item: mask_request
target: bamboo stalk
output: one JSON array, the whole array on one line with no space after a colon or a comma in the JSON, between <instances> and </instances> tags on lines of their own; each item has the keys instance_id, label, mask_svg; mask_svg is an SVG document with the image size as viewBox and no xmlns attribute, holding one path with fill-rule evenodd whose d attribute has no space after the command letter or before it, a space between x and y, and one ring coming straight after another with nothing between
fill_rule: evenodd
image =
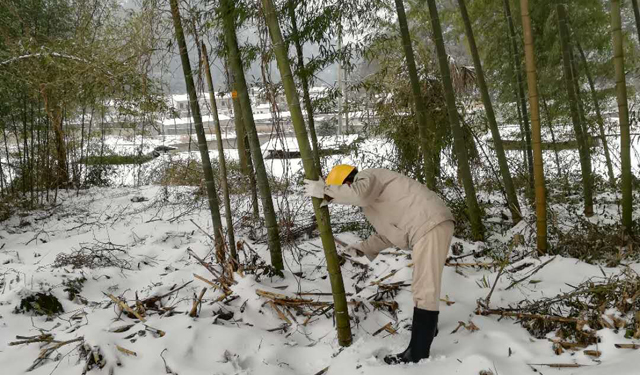
<instances>
[{"instance_id":1,"label":"bamboo stalk","mask_svg":"<svg viewBox=\"0 0 640 375\"><path fill-rule=\"evenodd\" d=\"M120 346L116 344L116 346L115 344L117 350L127 355L132 356L137 356L137 353L135 352Z\"/></svg>"},{"instance_id":2,"label":"bamboo stalk","mask_svg":"<svg viewBox=\"0 0 640 375\"><path fill-rule=\"evenodd\" d=\"M291 325L292 323L289 319L277 306L273 301L268 301L267 303L274 309L277 314L279 318L288 324Z\"/></svg>"},{"instance_id":3,"label":"bamboo stalk","mask_svg":"<svg viewBox=\"0 0 640 375\"><path fill-rule=\"evenodd\" d=\"M269 0L262 0L264 16L270 35L285 93L302 159L306 179L314 180L318 179L321 171L317 170L304 123L304 119L288 58L288 51L283 39L273 1ZM336 327L339 344L343 346L349 346L352 341L352 337L349 319L349 315L342 276L334 238L331 227L328 207L321 207L321 199L313 198L312 201L326 260L335 308Z\"/></svg>"},{"instance_id":4,"label":"bamboo stalk","mask_svg":"<svg viewBox=\"0 0 640 375\"><path fill-rule=\"evenodd\" d=\"M547 251L547 214L544 171L543 161L542 157L540 116L538 91L537 86L537 75L535 58L533 34L528 0L520 0L521 14L523 27L525 58L531 118L533 157L533 163L535 191L536 219L537 249L540 254L545 254Z\"/></svg>"},{"instance_id":5,"label":"bamboo stalk","mask_svg":"<svg viewBox=\"0 0 640 375\"><path fill-rule=\"evenodd\" d=\"M213 226L216 247L220 246L225 242L221 235L222 225L216 188L210 159L199 106L186 44L178 4L178 0L170 0L171 12L177 41L179 48L184 77L189 97L190 109L192 113L195 125L205 182L211 218Z\"/></svg>"}]
</instances>

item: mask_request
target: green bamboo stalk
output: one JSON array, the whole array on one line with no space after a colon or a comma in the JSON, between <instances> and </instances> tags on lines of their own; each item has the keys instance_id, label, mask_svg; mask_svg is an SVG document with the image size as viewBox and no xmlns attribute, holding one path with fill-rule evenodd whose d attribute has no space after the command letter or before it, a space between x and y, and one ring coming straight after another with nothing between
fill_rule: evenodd
<instances>
[{"instance_id":1,"label":"green bamboo stalk","mask_svg":"<svg viewBox=\"0 0 640 375\"><path fill-rule=\"evenodd\" d=\"M296 3L294 0L289 0L288 9L292 29L291 36L296 51L298 68L296 74L302 85L303 91L303 99L306 111L309 131L314 160L318 173L322 174L322 169L320 161L320 156L314 118L313 117L313 108L309 90L309 74L305 68L303 50L299 35L295 11Z\"/></svg>"},{"instance_id":2,"label":"green bamboo stalk","mask_svg":"<svg viewBox=\"0 0 640 375\"><path fill-rule=\"evenodd\" d=\"M229 249L232 257L237 263L238 259L237 255L233 224L233 218L231 210L230 197L227 175L226 162L224 154L224 149L217 105L215 99L215 91L212 80L209 60L206 47L203 41L201 47L202 48L203 68L205 72L209 93L209 97L211 105L211 110L213 118L216 137L217 142L218 156L220 168L220 177L224 200L226 224L227 224L227 233L229 244Z\"/></svg>"},{"instance_id":3,"label":"green bamboo stalk","mask_svg":"<svg viewBox=\"0 0 640 375\"><path fill-rule=\"evenodd\" d=\"M569 42L569 34L567 24L567 17L564 5L558 0L556 7L559 30L559 37L561 42L565 87L567 91L572 121L579 151L582 176L584 200L584 214L589 217L593 215L593 196L591 162L590 152L579 111L574 72L572 68L571 48Z\"/></svg>"},{"instance_id":4,"label":"green bamboo stalk","mask_svg":"<svg viewBox=\"0 0 640 375\"><path fill-rule=\"evenodd\" d=\"M504 11L508 26L512 57L511 64L515 74L517 86L517 95L522 116L524 132L526 163L528 171L528 179L529 183L527 192L531 192L534 182L532 176L534 175L532 143L531 136L531 132L524 88L524 81L522 77L521 66L521 60L518 48L516 33L510 6L509 0L503 0Z\"/></svg>"},{"instance_id":5,"label":"green bamboo stalk","mask_svg":"<svg viewBox=\"0 0 640 375\"><path fill-rule=\"evenodd\" d=\"M454 147L458 161L458 167L462 180L472 232L473 239L478 241L484 239L484 230L482 222L482 214L477 200L475 188L469 164L467 151L463 131L459 123L459 119L456 105L456 101L441 27L435 0L426 0L429 10L434 41L436 45L436 50L445 94L449 120L454 139Z\"/></svg>"},{"instance_id":6,"label":"green bamboo stalk","mask_svg":"<svg viewBox=\"0 0 640 375\"><path fill-rule=\"evenodd\" d=\"M192 114L194 119L200 154L201 156L206 188L213 227L216 249L224 243L222 236L222 224L219 210L218 199L205 135L199 106L186 44L179 11L178 0L170 0L171 10L174 26L176 39L179 47L182 66Z\"/></svg>"},{"instance_id":7,"label":"green bamboo stalk","mask_svg":"<svg viewBox=\"0 0 640 375\"><path fill-rule=\"evenodd\" d=\"M432 117L428 115L426 105L423 97L414 56L403 0L395 0L397 14L401 37L407 63L407 67L411 84L413 98L413 102L418 124L420 141L423 154L425 179L428 188L435 191L437 189L436 182L436 169L433 154L435 140L435 124Z\"/></svg>"},{"instance_id":8,"label":"green bamboo stalk","mask_svg":"<svg viewBox=\"0 0 640 375\"><path fill-rule=\"evenodd\" d=\"M492 134L493 141L501 175L507 196L508 205L512 214L513 224L517 224L522 218L517 196L509 168L508 161L506 157L490 96L487 84L484 77L481 60L480 59L466 5L464 0L458 0L459 6L474 64L477 84L480 91L490 129Z\"/></svg>"},{"instance_id":9,"label":"green bamboo stalk","mask_svg":"<svg viewBox=\"0 0 640 375\"><path fill-rule=\"evenodd\" d=\"M274 5L272 0L262 0L264 14L271 38L285 92L286 97L301 155L306 179L317 180L319 176L305 127L304 119L287 54L287 48L283 40ZM352 341L347 301L334 238L331 228L328 207L320 207L322 199L312 198L314 210L325 254L333 296L336 325L339 344L343 346L349 346Z\"/></svg>"},{"instance_id":10,"label":"green bamboo stalk","mask_svg":"<svg viewBox=\"0 0 640 375\"><path fill-rule=\"evenodd\" d=\"M621 150L621 180L622 202L622 224L627 234L633 234L633 229L632 212L633 208L632 195L632 177L630 151L630 140L629 117L627 98L626 80L624 69L624 59L623 38L621 28L621 21L620 0L611 0L611 18L613 41L613 62L615 71L616 95L618 105L619 115Z\"/></svg>"},{"instance_id":11,"label":"green bamboo stalk","mask_svg":"<svg viewBox=\"0 0 640 375\"><path fill-rule=\"evenodd\" d=\"M272 267L281 272L284 268L278 227L270 188L254 120L241 58L236 35L235 14L235 5L232 0L222 0L220 10L223 20L225 36L230 66L233 73L244 121L245 128L248 138L251 155L256 173L257 184L261 196L270 253Z\"/></svg>"},{"instance_id":12,"label":"green bamboo stalk","mask_svg":"<svg viewBox=\"0 0 640 375\"><path fill-rule=\"evenodd\" d=\"M631 0L634 14L634 17L636 25L636 30L638 34L638 42L640 45L640 8L638 4L638 0Z\"/></svg>"},{"instance_id":13,"label":"green bamboo stalk","mask_svg":"<svg viewBox=\"0 0 640 375\"><path fill-rule=\"evenodd\" d=\"M611 158L607 139L604 126L604 121L601 112L600 104L597 95L594 83L586 56L578 39L575 38L577 48L580 54L582 63L583 62L585 74L587 78L590 89L591 96L593 101L596 114L596 120L604 151L609 179L609 183L613 189L616 185L615 175L613 169L613 164Z\"/></svg>"},{"instance_id":14,"label":"green bamboo stalk","mask_svg":"<svg viewBox=\"0 0 640 375\"><path fill-rule=\"evenodd\" d=\"M257 187L250 149L245 146L249 144L246 132L240 103L236 94L234 99L232 97L232 103L234 115L234 124L236 131L236 146L239 154L243 155L244 165L241 157L240 164L242 173L249 178L249 186L251 197L252 218L255 224L258 222L260 217L259 208ZM233 91L237 92L237 90L234 82L231 86Z\"/></svg>"},{"instance_id":15,"label":"green bamboo stalk","mask_svg":"<svg viewBox=\"0 0 640 375\"><path fill-rule=\"evenodd\" d=\"M537 244L537 249L540 254L545 254L547 251L547 226L545 185L541 141L541 131L539 101L537 85L537 76L535 59L534 44L528 0L520 0L524 40L525 61L527 77L527 81L531 119L532 140L535 190L536 220Z\"/></svg>"}]
</instances>

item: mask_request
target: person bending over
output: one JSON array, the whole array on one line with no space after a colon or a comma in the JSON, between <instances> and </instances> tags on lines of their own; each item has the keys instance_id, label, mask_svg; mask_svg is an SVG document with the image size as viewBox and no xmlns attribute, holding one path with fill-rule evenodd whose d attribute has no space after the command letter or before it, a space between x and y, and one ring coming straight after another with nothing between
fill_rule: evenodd
<instances>
[{"instance_id":1,"label":"person bending over","mask_svg":"<svg viewBox=\"0 0 640 375\"><path fill-rule=\"evenodd\" d=\"M412 249L413 268L412 291L414 305L411 338L407 349L401 353L387 356L383 359L389 364L416 362L429 357L431 344L437 332L437 328L442 274L454 231L454 218L450 210L439 196L422 184L401 174L385 169L366 169L359 172L356 167L348 165L336 165L324 181L305 180L305 195L323 199L328 202L362 207L364 215L377 232L359 244L351 245L346 251L366 256L372 262L382 250L395 246L402 249Z\"/></svg>"}]
</instances>

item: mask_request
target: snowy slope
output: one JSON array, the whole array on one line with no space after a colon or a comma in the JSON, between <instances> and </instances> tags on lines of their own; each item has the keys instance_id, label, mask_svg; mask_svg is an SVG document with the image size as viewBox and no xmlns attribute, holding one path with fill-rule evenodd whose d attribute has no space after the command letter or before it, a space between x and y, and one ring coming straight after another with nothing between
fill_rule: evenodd
<instances>
[{"instance_id":1,"label":"snowy slope","mask_svg":"<svg viewBox=\"0 0 640 375\"><path fill-rule=\"evenodd\" d=\"M578 363L589 367L561 369L536 367L541 373L594 374L635 374L640 366L639 351L615 349L614 344L631 342L609 328L599 331L601 356L597 361L578 351L555 355L549 340L536 340L512 319L474 315L478 298L485 298L489 290L482 280L495 281L497 270L474 267L445 267L442 296L454 304L441 303L439 330L430 358L418 364L389 367L379 359L386 354L403 350L408 342L412 306L410 288L404 286L395 299L400 307L396 318L389 311L375 310L368 298L378 291L371 283L398 269L385 283L411 282L410 253L390 249L373 262L356 259L370 267L367 278L358 280L361 270L348 261L342 269L349 301L362 301L357 312L350 308L354 338L353 346L340 351L330 314L314 317L305 325L306 316L287 316L293 324L282 330L283 321L263 297L256 294L257 289L294 297L299 292L331 292L319 239L304 240L296 247L285 247L286 278L236 274L231 297L222 302L215 302L222 294L193 276L214 277L188 253L189 249L204 259L211 249L210 240L195 224L210 232L210 224L203 200L195 200L191 189L147 186L139 188L93 189L68 195L56 209L14 217L1 225L0 237L0 366L3 374L23 374L39 354L39 344L8 346L18 336L34 336L46 331L60 341L83 337L87 344L98 347L106 362L105 368L88 373L141 374L167 374L167 368L178 374L315 374L329 365L327 374L477 374L482 370L492 370L494 374L533 374L531 364ZM536 283L524 282L509 290L504 288L551 258L524 259L532 265L500 279L490 302L495 307L530 298L555 295L590 278L619 273L620 269L592 266L573 259L557 257L535 274ZM118 257L128 269L109 267L75 269L71 266L55 267L59 254L70 254L84 246L125 248ZM125 298L132 307L137 293L139 300L165 294L191 281L186 287L162 299L162 306L175 308L173 315L148 312L146 325L120 312L104 293ZM60 300L66 313L51 319L12 312L24 295L38 291L49 291ZM60 347L34 374L81 374L85 363L74 343ZM62 282L83 276L87 279L79 293L87 303L69 300ZM266 245L249 240L246 230L238 236L268 262L269 254ZM195 295L204 287L208 287L197 319L188 316ZM515 232L530 236L530 227L523 223L503 235L495 235L493 240L508 242ZM398 334L372 334L391 321ZM346 243L359 241L355 233L341 233L336 236ZM451 333L461 322L472 322L479 330L472 332L463 328ZM240 223L243 201L234 198L234 210ZM466 254L484 245L461 242ZM129 324L136 324L123 333L109 331ZM116 344L137 354L128 356L116 348ZM330 296L313 296L313 300L332 301ZM132 203L133 196L146 197L147 201ZM640 272L638 263L629 266ZM160 337L155 330L167 333ZM473 261L490 262L488 258Z\"/></svg>"}]
</instances>

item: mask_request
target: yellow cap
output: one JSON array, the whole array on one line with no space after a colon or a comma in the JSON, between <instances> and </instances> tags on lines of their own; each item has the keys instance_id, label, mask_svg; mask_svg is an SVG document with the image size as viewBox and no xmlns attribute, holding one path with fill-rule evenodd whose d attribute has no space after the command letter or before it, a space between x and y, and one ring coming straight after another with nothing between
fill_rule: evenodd
<instances>
[{"instance_id":1,"label":"yellow cap","mask_svg":"<svg viewBox=\"0 0 640 375\"><path fill-rule=\"evenodd\" d=\"M343 185L344 181L349 175L356 167L349 165L337 165L332 168L326 179L326 185Z\"/></svg>"}]
</instances>

